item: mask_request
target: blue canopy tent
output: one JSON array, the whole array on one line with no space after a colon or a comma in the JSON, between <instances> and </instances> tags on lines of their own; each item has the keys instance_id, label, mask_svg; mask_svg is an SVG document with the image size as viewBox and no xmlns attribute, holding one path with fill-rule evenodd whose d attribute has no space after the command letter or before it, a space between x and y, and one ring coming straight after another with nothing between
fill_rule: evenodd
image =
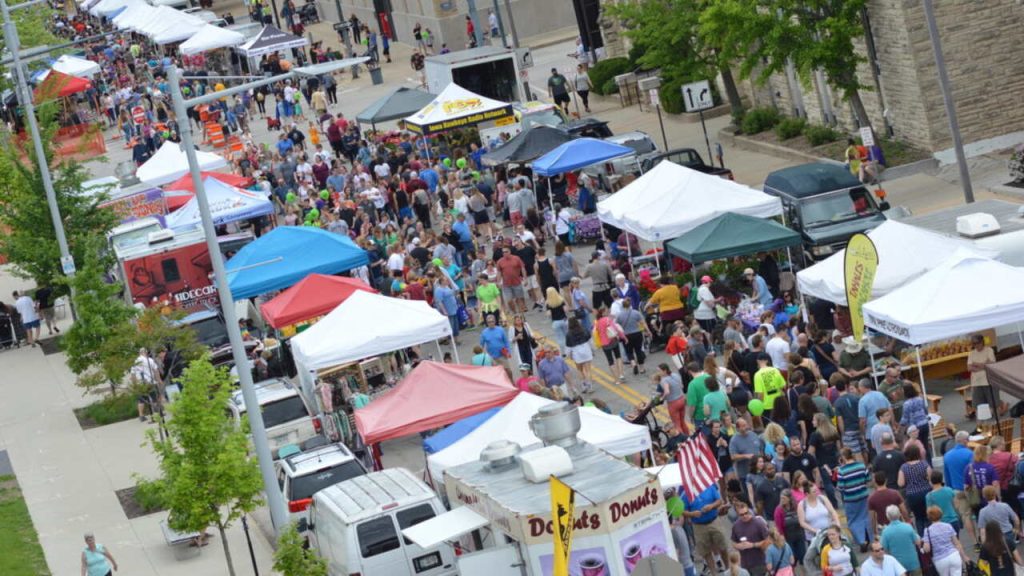
<instances>
[{"instance_id":1,"label":"blue canopy tent","mask_svg":"<svg viewBox=\"0 0 1024 576\"><path fill-rule=\"evenodd\" d=\"M499 406L459 420L424 440L423 445L425 453L430 454L437 453L460 440L488 420L503 407Z\"/></svg>"},{"instance_id":2,"label":"blue canopy tent","mask_svg":"<svg viewBox=\"0 0 1024 576\"><path fill-rule=\"evenodd\" d=\"M534 174L542 176L554 176L619 157L635 153L632 148L614 143L592 138L580 138L563 144L532 162Z\"/></svg>"},{"instance_id":3,"label":"blue canopy tent","mask_svg":"<svg viewBox=\"0 0 1024 576\"><path fill-rule=\"evenodd\" d=\"M303 226L283 226L269 232L244 247L226 263L229 286L235 299L249 298L269 292L290 287L312 273L337 274L368 264L368 254L347 237L316 228Z\"/></svg>"}]
</instances>

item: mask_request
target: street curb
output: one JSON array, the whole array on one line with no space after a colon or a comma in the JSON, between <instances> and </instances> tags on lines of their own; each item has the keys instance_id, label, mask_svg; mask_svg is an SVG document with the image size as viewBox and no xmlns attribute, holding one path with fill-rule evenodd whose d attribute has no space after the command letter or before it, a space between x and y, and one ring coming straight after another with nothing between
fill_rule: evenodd
<instances>
[{"instance_id":1,"label":"street curb","mask_svg":"<svg viewBox=\"0 0 1024 576\"><path fill-rule=\"evenodd\" d=\"M579 35L578 31L575 27L566 28L559 32L523 39L520 45L532 49L538 49L548 47L570 41Z\"/></svg>"},{"instance_id":2,"label":"street curb","mask_svg":"<svg viewBox=\"0 0 1024 576\"><path fill-rule=\"evenodd\" d=\"M1018 197L1024 197L1024 189L1002 185L988 186L988 190L996 194Z\"/></svg>"},{"instance_id":3,"label":"street curb","mask_svg":"<svg viewBox=\"0 0 1024 576\"><path fill-rule=\"evenodd\" d=\"M881 182L898 179L922 173L929 174L934 174L939 166L938 160L934 158L928 158L918 161L885 169L881 174Z\"/></svg>"},{"instance_id":4,"label":"street curb","mask_svg":"<svg viewBox=\"0 0 1024 576\"><path fill-rule=\"evenodd\" d=\"M740 149L748 151L766 154L789 160L805 162L822 162L837 163L836 161L806 153L770 143L757 141L737 135L728 129L723 129L718 132L718 136L721 141Z\"/></svg>"},{"instance_id":5,"label":"street curb","mask_svg":"<svg viewBox=\"0 0 1024 576\"><path fill-rule=\"evenodd\" d=\"M714 107L704 111L703 115L705 120L724 116L730 113L731 109L730 105L726 103ZM701 120L701 114L694 112L685 112L673 115L684 123L689 124L699 123Z\"/></svg>"}]
</instances>

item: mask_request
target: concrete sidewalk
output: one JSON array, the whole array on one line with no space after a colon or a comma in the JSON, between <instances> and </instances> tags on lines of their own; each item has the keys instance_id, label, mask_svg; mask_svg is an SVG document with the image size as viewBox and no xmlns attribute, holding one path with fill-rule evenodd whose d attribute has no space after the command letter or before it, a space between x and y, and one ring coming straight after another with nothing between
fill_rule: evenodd
<instances>
[{"instance_id":1,"label":"concrete sidewalk","mask_svg":"<svg viewBox=\"0 0 1024 576\"><path fill-rule=\"evenodd\" d=\"M44 356L40 348L25 347L0 353L0 399L0 448L8 452L53 576L79 576L84 532L94 532L98 541L109 548L125 574L148 576L190 576L227 573L221 545L217 535L196 557L178 562L165 544L159 525L167 513L156 513L128 521L114 491L135 485L133 473L153 477L157 472L157 462L148 447L142 447L146 425L134 420L82 431L72 410L90 403L95 398L83 396L83 391L74 385L74 375L67 369L63 353ZM227 532L235 565L241 575L252 573L244 536L239 525ZM256 528L250 531L261 573L270 573L272 548ZM32 286L12 277L7 267L0 268L0 293ZM62 330L69 324L66 318L61 322Z\"/></svg>"}]
</instances>

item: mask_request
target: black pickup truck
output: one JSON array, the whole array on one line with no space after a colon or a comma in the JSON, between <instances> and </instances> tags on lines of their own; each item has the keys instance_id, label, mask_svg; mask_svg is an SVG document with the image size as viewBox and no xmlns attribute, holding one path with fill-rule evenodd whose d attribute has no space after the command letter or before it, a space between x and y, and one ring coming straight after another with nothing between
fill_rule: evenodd
<instances>
[{"instance_id":1,"label":"black pickup truck","mask_svg":"<svg viewBox=\"0 0 1024 576\"><path fill-rule=\"evenodd\" d=\"M719 176L731 180L735 180L732 171L726 168L718 168L712 165L705 164L702 158L697 151L691 148L678 148L666 152L648 156L641 158L641 167L644 173L648 172L652 168L662 161L667 159L676 164L707 174Z\"/></svg>"}]
</instances>

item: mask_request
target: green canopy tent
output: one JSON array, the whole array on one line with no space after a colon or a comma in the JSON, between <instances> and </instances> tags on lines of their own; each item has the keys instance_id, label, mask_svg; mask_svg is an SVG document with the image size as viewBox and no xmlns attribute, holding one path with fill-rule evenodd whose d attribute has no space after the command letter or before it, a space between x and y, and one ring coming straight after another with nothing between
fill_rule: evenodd
<instances>
[{"instance_id":1,"label":"green canopy tent","mask_svg":"<svg viewBox=\"0 0 1024 576\"><path fill-rule=\"evenodd\" d=\"M696 264L714 260L785 248L800 245L802 240L799 234L773 220L732 213L726 213L706 222L667 243L666 247L669 253Z\"/></svg>"}]
</instances>

